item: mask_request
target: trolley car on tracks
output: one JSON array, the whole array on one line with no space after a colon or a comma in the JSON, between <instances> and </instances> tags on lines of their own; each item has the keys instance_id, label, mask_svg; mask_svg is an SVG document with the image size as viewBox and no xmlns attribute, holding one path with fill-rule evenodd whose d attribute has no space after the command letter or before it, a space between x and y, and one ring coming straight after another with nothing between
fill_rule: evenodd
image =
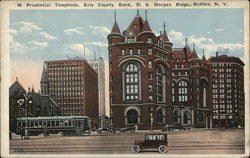
<instances>
[{"instance_id":1,"label":"trolley car on tracks","mask_svg":"<svg viewBox=\"0 0 250 158\"><path fill-rule=\"evenodd\" d=\"M90 131L91 127L91 121L89 117L85 116L53 116L49 117L27 117L17 118L17 134L22 134L23 129L27 128L28 134L29 135L37 135L42 134L45 128L50 133L48 134L53 134L62 133L62 135L82 135L85 133Z\"/></svg>"}]
</instances>

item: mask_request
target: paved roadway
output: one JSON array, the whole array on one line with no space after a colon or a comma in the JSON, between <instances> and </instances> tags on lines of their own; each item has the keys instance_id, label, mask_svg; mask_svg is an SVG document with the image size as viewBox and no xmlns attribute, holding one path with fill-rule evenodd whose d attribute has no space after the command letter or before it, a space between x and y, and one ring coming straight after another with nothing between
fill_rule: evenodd
<instances>
[{"instance_id":1,"label":"paved roadway","mask_svg":"<svg viewBox=\"0 0 250 158\"><path fill-rule=\"evenodd\" d=\"M82 136L74 137L63 137L59 135L52 135L46 138L44 138L41 136L32 137L28 140L22 140L15 138L12 140L10 140L10 154L134 154L130 151L130 147L133 143L135 139L143 139L144 132L139 132L131 133L122 133L110 134L108 133L100 135ZM244 154L244 129L229 129L225 130L221 129L219 130L202 130L180 131L169 132L168 139L169 143L168 150L168 154L236 154ZM138 154L159 154L155 151L147 151L145 152L141 152Z\"/></svg>"}]
</instances>

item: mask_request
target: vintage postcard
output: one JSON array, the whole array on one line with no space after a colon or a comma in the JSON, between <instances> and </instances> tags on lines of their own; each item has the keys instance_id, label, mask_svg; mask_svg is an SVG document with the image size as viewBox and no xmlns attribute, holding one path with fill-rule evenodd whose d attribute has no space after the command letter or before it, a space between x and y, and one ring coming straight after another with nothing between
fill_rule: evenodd
<instances>
[{"instance_id":1,"label":"vintage postcard","mask_svg":"<svg viewBox=\"0 0 250 158\"><path fill-rule=\"evenodd\" d=\"M249 157L249 151L249 2L244 0L240 1L203 1L106 1L47 1L43 0L35 1L16 1L1 1L1 137L1 157L137 157Z\"/></svg>"}]
</instances>

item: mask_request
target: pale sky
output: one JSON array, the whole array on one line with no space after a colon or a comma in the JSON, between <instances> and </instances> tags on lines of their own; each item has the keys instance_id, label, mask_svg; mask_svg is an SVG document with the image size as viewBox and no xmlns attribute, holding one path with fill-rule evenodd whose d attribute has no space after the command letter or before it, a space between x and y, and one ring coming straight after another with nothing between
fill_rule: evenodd
<instances>
[{"instance_id":1,"label":"pale sky","mask_svg":"<svg viewBox=\"0 0 250 158\"><path fill-rule=\"evenodd\" d=\"M43 61L48 60L54 60L67 59L67 56L72 57L77 56L84 57L84 44L86 48L86 59L94 59L94 52L99 47L100 51L106 62L108 58L107 43L107 35L109 34L114 22L114 10L86 10L82 9L80 10L14 10L10 11L10 50L11 72L11 83L13 83L17 76L25 89L34 85L36 91L41 90L39 86L41 75ZM229 48L229 55L243 58L244 45L243 9L153 9L148 10L148 21L153 31L157 36L163 29L163 22L166 21L166 31L175 48L184 46L186 36L191 50L195 41L198 56L202 56L202 49L205 49L205 53L207 58L212 55L215 55L215 51L221 48ZM127 10L117 9L117 21L121 31L125 30L136 15L137 10ZM141 16L145 19L144 10L139 10Z\"/></svg>"}]
</instances>

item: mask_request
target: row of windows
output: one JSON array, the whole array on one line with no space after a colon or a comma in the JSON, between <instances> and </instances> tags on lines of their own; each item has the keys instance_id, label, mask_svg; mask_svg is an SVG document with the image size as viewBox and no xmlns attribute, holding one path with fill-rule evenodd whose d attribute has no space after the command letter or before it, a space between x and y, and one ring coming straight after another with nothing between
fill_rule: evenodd
<instances>
[{"instance_id":1,"label":"row of windows","mask_svg":"<svg viewBox=\"0 0 250 158\"><path fill-rule=\"evenodd\" d=\"M216 83L218 84L213 84L213 88L226 88L224 87L228 88L232 88L232 86L232 84L220 84ZM235 85L233 85L234 86L236 87L236 83Z\"/></svg>"},{"instance_id":2,"label":"row of windows","mask_svg":"<svg viewBox=\"0 0 250 158\"><path fill-rule=\"evenodd\" d=\"M177 75L181 76L182 75L188 76L188 72L184 71L180 72L173 72L172 74L173 76Z\"/></svg>"},{"instance_id":3,"label":"row of windows","mask_svg":"<svg viewBox=\"0 0 250 158\"><path fill-rule=\"evenodd\" d=\"M215 99L213 99L213 103L226 103L224 102L228 103L232 103L232 100L225 100L227 101L223 100L219 100L219 101Z\"/></svg>"},{"instance_id":4,"label":"row of windows","mask_svg":"<svg viewBox=\"0 0 250 158\"><path fill-rule=\"evenodd\" d=\"M69 86L71 87L74 86L72 87L77 86L83 85L83 83L79 81L72 81L70 82L51 82L48 84L52 87L67 86L65 87Z\"/></svg>"},{"instance_id":5,"label":"row of windows","mask_svg":"<svg viewBox=\"0 0 250 158\"><path fill-rule=\"evenodd\" d=\"M70 95L66 93L67 95L62 94L62 92L59 96L57 93L50 93L50 95L53 99L58 100L65 100L63 101L68 100L82 100L83 96L82 94L77 96L75 95Z\"/></svg>"},{"instance_id":6,"label":"row of windows","mask_svg":"<svg viewBox=\"0 0 250 158\"><path fill-rule=\"evenodd\" d=\"M218 78L216 77L225 78L223 77L231 78L232 76L232 74L226 74L222 73L224 74L219 74L213 73L213 77ZM235 77L237 77L236 73L234 76Z\"/></svg>"},{"instance_id":7,"label":"row of windows","mask_svg":"<svg viewBox=\"0 0 250 158\"><path fill-rule=\"evenodd\" d=\"M129 34L125 39L127 43L135 43L136 41L136 39L134 35L130 35L132 34L134 34L130 32ZM147 42L150 43L152 42L152 38L151 37L147 37Z\"/></svg>"},{"instance_id":8,"label":"row of windows","mask_svg":"<svg viewBox=\"0 0 250 158\"><path fill-rule=\"evenodd\" d=\"M229 63L213 63L212 66L215 67L230 67L233 66Z\"/></svg>"},{"instance_id":9,"label":"row of windows","mask_svg":"<svg viewBox=\"0 0 250 158\"><path fill-rule=\"evenodd\" d=\"M225 109L225 107L228 109L232 109L233 107L233 105L232 104L226 105L216 105L218 104L214 105L213 106L214 109L218 109L220 106L221 109Z\"/></svg>"},{"instance_id":10,"label":"row of windows","mask_svg":"<svg viewBox=\"0 0 250 158\"><path fill-rule=\"evenodd\" d=\"M217 115L213 116L213 119L226 119L226 116L224 115ZM233 119L233 116L231 115L227 115L228 120L229 119Z\"/></svg>"},{"instance_id":11,"label":"row of windows","mask_svg":"<svg viewBox=\"0 0 250 158\"><path fill-rule=\"evenodd\" d=\"M214 115L215 114L224 113L233 113L233 111L233 110L226 110L222 109L224 110L213 110ZM234 110L234 112L238 113L237 112L237 108L236 110Z\"/></svg>"},{"instance_id":12,"label":"row of windows","mask_svg":"<svg viewBox=\"0 0 250 158\"><path fill-rule=\"evenodd\" d=\"M128 53L126 53L125 49L121 49L121 55L123 56L127 54L132 55L141 55L142 53L141 48L137 48L137 52L135 53L133 48L129 48L128 51ZM167 57L165 53L162 53L158 51L156 51L156 56L163 58L165 58L166 60ZM147 48L147 53L151 55L153 54L152 48ZM112 50L109 50L109 54L111 57L112 54Z\"/></svg>"},{"instance_id":13,"label":"row of windows","mask_svg":"<svg viewBox=\"0 0 250 158\"><path fill-rule=\"evenodd\" d=\"M227 69L223 68L219 68L221 69L213 69L214 74L215 73L220 72L218 73L225 72L236 72L236 69L231 69L225 68Z\"/></svg>"},{"instance_id":14,"label":"row of windows","mask_svg":"<svg viewBox=\"0 0 250 158\"><path fill-rule=\"evenodd\" d=\"M52 91L82 91L83 89L82 85L81 87L77 86L69 86L71 85L67 86L62 86L64 85L60 86L50 86L49 90Z\"/></svg>"},{"instance_id":15,"label":"row of windows","mask_svg":"<svg viewBox=\"0 0 250 158\"><path fill-rule=\"evenodd\" d=\"M82 81L82 76L61 76L59 77L49 77L49 81L51 82L56 81L71 81L75 80Z\"/></svg>"},{"instance_id":16,"label":"row of windows","mask_svg":"<svg viewBox=\"0 0 250 158\"><path fill-rule=\"evenodd\" d=\"M64 66L56 64L53 66L48 66L48 69L52 71L59 70L67 70L67 71L82 70L83 68L83 66L81 65L72 65L72 62L71 65L67 65L67 63L63 63L65 65L66 65L68 66Z\"/></svg>"},{"instance_id":17,"label":"row of windows","mask_svg":"<svg viewBox=\"0 0 250 158\"><path fill-rule=\"evenodd\" d=\"M49 71L48 74L50 76L60 76L75 75L82 75L83 73L83 71L74 71L66 70L64 71L53 72Z\"/></svg>"}]
</instances>

